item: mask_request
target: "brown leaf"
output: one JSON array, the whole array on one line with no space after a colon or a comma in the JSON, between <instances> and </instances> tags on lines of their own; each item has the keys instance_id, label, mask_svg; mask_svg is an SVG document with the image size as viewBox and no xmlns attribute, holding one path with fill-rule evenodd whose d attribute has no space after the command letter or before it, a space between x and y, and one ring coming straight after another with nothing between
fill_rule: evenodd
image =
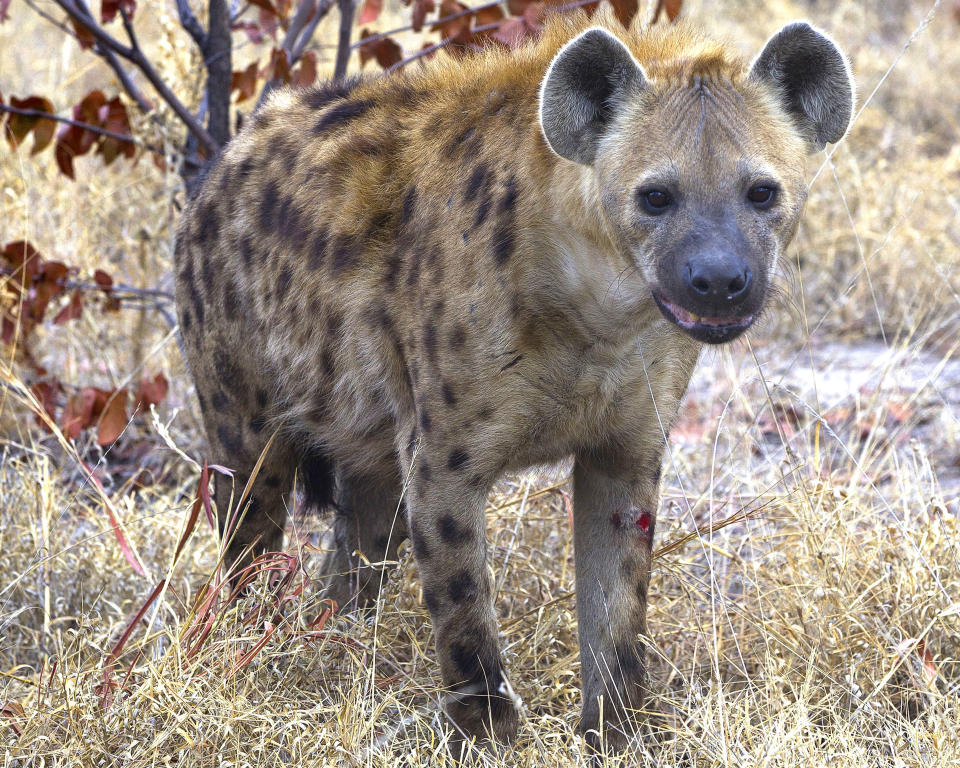
<instances>
[{"instance_id":1,"label":"brown leaf","mask_svg":"<svg viewBox=\"0 0 960 768\"><path fill-rule=\"evenodd\" d=\"M431 31L440 31L444 37L464 42L469 35L472 14L467 13L455 19L436 22L431 26ZM439 12L440 19L468 10L467 6L457 0L442 0Z\"/></svg>"},{"instance_id":2,"label":"brown leaf","mask_svg":"<svg viewBox=\"0 0 960 768\"><path fill-rule=\"evenodd\" d=\"M40 151L49 144L56 127L55 122L47 118L10 113L7 123L7 138L12 147L16 148L31 131L35 131L33 153ZM53 105L48 99L37 96L30 96L24 99L10 97L10 106L49 113L53 112Z\"/></svg>"},{"instance_id":3,"label":"brown leaf","mask_svg":"<svg viewBox=\"0 0 960 768\"><path fill-rule=\"evenodd\" d=\"M375 59L382 68L387 69L403 59L403 51L400 45L390 38L386 37L362 44L359 47L361 66L371 59ZM376 34L364 28L359 36L361 40Z\"/></svg>"},{"instance_id":4,"label":"brown leaf","mask_svg":"<svg viewBox=\"0 0 960 768\"><path fill-rule=\"evenodd\" d=\"M97 443L101 446L109 445L116 441L125 429L128 422L126 411L127 389L122 389L109 393L100 417L97 436Z\"/></svg>"},{"instance_id":5,"label":"brown leaf","mask_svg":"<svg viewBox=\"0 0 960 768\"><path fill-rule=\"evenodd\" d=\"M25 718L25 712L21 704L15 701L5 701L0 707L0 714L11 721L10 726L18 738L24 732L18 720ZM4 6L0 2L0 11L4 10ZM0 15L0 20L2 20L2 15Z\"/></svg>"},{"instance_id":6,"label":"brown leaf","mask_svg":"<svg viewBox=\"0 0 960 768\"><path fill-rule=\"evenodd\" d=\"M285 83L290 83L290 68L287 53L283 48L276 47L272 50L270 60L267 66L262 73L263 78L268 81L276 78Z\"/></svg>"},{"instance_id":7,"label":"brown leaf","mask_svg":"<svg viewBox=\"0 0 960 768\"><path fill-rule=\"evenodd\" d=\"M317 77L317 57L315 51L307 51L301 58L300 64L291 76L291 85L296 88L303 88L311 86L315 81Z\"/></svg>"},{"instance_id":8,"label":"brown leaf","mask_svg":"<svg viewBox=\"0 0 960 768\"><path fill-rule=\"evenodd\" d=\"M499 5L478 9L475 14L476 24L480 26L493 23L503 19L505 15Z\"/></svg>"},{"instance_id":9,"label":"brown leaf","mask_svg":"<svg viewBox=\"0 0 960 768\"><path fill-rule=\"evenodd\" d=\"M654 22L660 17L661 13L665 13L667 17L668 21L672 22L676 20L680 13L683 0L659 0L653 17Z\"/></svg>"},{"instance_id":10,"label":"brown leaf","mask_svg":"<svg viewBox=\"0 0 960 768\"><path fill-rule=\"evenodd\" d=\"M85 387L71 396L68 400L61 417L61 429L65 437L69 440L75 440L85 428L91 424L93 417L93 413L97 398L97 391L91 387Z\"/></svg>"},{"instance_id":11,"label":"brown leaf","mask_svg":"<svg viewBox=\"0 0 960 768\"><path fill-rule=\"evenodd\" d=\"M0 0L0 23L8 20L9 16L8 10L11 0Z\"/></svg>"},{"instance_id":12,"label":"brown leaf","mask_svg":"<svg viewBox=\"0 0 960 768\"><path fill-rule=\"evenodd\" d=\"M54 422L58 395L62 394L62 390L59 381L54 380L41 381L34 383L31 390L41 406L50 418ZM43 419L38 414L37 419L38 424L45 425Z\"/></svg>"},{"instance_id":13,"label":"brown leaf","mask_svg":"<svg viewBox=\"0 0 960 768\"><path fill-rule=\"evenodd\" d=\"M364 0L363 4L360 11L358 19L358 23L362 25L373 23L378 18L382 11L383 0Z\"/></svg>"},{"instance_id":14,"label":"brown leaf","mask_svg":"<svg viewBox=\"0 0 960 768\"><path fill-rule=\"evenodd\" d=\"M231 81L231 91L238 91L237 103L241 102L253 96L256 91L258 70L258 66L257 62L253 62L248 67L241 71L233 71Z\"/></svg>"},{"instance_id":15,"label":"brown leaf","mask_svg":"<svg viewBox=\"0 0 960 768\"><path fill-rule=\"evenodd\" d=\"M168 390L168 382L166 378L162 373L158 373L152 379L147 376L142 377L138 385L136 397L138 407L144 409L148 409L150 405L157 405L166 397Z\"/></svg>"},{"instance_id":16,"label":"brown leaf","mask_svg":"<svg viewBox=\"0 0 960 768\"><path fill-rule=\"evenodd\" d=\"M279 23L279 19L276 13L261 8L258 13L258 24L261 30L267 35L275 39Z\"/></svg>"},{"instance_id":17,"label":"brown leaf","mask_svg":"<svg viewBox=\"0 0 960 768\"><path fill-rule=\"evenodd\" d=\"M434 0L415 0L412 15L412 28L416 33L421 31L427 15L433 12L436 8Z\"/></svg>"}]
</instances>

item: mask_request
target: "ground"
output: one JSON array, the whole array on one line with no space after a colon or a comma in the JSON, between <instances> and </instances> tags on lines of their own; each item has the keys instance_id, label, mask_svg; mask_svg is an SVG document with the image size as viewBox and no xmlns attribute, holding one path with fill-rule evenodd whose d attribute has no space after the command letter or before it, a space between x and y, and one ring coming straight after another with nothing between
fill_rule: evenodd
<instances>
[{"instance_id":1,"label":"ground","mask_svg":"<svg viewBox=\"0 0 960 768\"><path fill-rule=\"evenodd\" d=\"M852 56L861 110L847 141L811 161L808 213L784 266L777 303L746 340L704 353L667 452L649 620L657 731L637 736L648 763L663 766L942 766L960 764L960 365L956 357L960 327L960 93L948 79L960 71L960 11L953 2L685 2L684 13L736 41L749 55L782 23L803 16L831 33ZM202 593L216 570L217 542L202 513L174 566L174 554L193 504L204 450L194 396L175 339L161 313L127 310L39 330L38 354L65 381L113 386L144 371L165 373L171 392L152 418L138 422L106 453L84 441L69 449L38 428L22 394L29 372L5 355L0 371L0 688L2 765L443 765L447 760L429 623L408 547L386 581L378 611L363 617L330 616L313 584L327 521L296 515L288 536L289 559L272 562L283 598L252 596L231 606ZM526 710L518 742L485 755L485 765L568 766L588 763L576 729L579 695L569 498L564 466L505 479L489 500L488 527L507 665ZM4 148L0 165L0 242L28 238L46 254L91 269L104 266L129 285L168 287L178 178L161 174L145 158L132 170L102 170L96 157L79 160L75 184L58 175L51 155ZM92 60L16 1L0 33L0 85L4 95L63 94L63 108L106 77ZM195 96L194 56L176 30L171 3L158 4L152 38L167 76ZM98 491L82 481L78 456L95 467L145 575L139 576L122 553ZM133 492L123 482L142 467L150 480ZM168 585L138 614L165 576Z\"/></svg>"}]
</instances>

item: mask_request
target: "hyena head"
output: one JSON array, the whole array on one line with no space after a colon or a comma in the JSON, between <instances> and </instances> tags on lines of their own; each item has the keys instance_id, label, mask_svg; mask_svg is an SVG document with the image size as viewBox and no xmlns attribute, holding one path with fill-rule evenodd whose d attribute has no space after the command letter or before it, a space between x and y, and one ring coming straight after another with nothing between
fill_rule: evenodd
<instances>
[{"instance_id":1,"label":"hyena head","mask_svg":"<svg viewBox=\"0 0 960 768\"><path fill-rule=\"evenodd\" d=\"M803 157L842 137L850 123L854 101L853 81L844 56L830 39L803 22L790 24L773 36L750 66L732 57L723 46L684 38L682 32L645 45L642 65L619 38L599 27L583 32L561 48L546 73L540 91L540 124L546 141L555 154L588 167L598 192L599 204L626 268L635 267L664 315L694 338L707 343L729 342L750 326L763 307L778 257L794 235L806 196Z\"/></svg>"}]
</instances>

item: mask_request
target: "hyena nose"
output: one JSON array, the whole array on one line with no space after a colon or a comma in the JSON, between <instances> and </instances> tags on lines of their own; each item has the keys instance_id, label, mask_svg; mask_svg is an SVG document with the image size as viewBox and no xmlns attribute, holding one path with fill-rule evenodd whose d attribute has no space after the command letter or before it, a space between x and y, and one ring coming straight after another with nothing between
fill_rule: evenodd
<instances>
[{"instance_id":1,"label":"hyena nose","mask_svg":"<svg viewBox=\"0 0 960 768\"><path fill-rule=\"evenodd\" d=\"M752 284L752 272L747 264L740 258L714 259L688 263L685 270L685 281L690 299L698 306L711 310L721 311L740 304L748 297Z\"/></svg>"}]
</instances>

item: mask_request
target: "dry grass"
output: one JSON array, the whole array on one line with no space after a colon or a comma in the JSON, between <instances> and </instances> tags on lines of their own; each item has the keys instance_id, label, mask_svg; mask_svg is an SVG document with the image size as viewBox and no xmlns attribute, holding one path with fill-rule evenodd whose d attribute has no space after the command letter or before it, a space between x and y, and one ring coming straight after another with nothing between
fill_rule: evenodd
<instances>
[{"instance_id":1,"label":"dry grass","mask_svg":"<svg viewBox=\"0 0 960 768\"><path fill-rule=\"evenodd\" d=\"M959 23L945 4L922 29L929 3L792 2L688 3L685 8L754 51L779 23L804 15L830 30L852 55L864 108L847 142L811 164L812 196L786 278L786 302L747 343L706 354L670 443L650 611L652 665L662 729L637 741L652 763L664 766L960 766L960 427L960 365L954 359L960 324L960 94L951 81L960 70ZM40 357L66 381L113 385L140 369L165 372L173 386L154 424L134 426L111 453L81 450L112 493L131 465L148 467L161 482L143 491L114 494L114 504L149 577L137 577L121 554L97 493L81 481L75 454L38 430L21 393L25 372L3 360L0 371L0 705L0 740L6 765L446 765L429 623L408 548L389 576L376 614L325 620L314 582L323 520L297 517L287 542L299 563L282 611L254 611L257 596L196 616L197 596L215 569L217 544L202 520L173 568L173 557L196 487L198 471L157 434L196 458L203 452L190 385L177 349L159 315L123 312L41 332ZM573 766L587 763L575 730L579 701L572 553L563 471L506 480L490 499L491 562L508 666L527 711L517 744L483 758L488 765ZM155 285L168 271L176 182L142 161L133 172L98 172L97 160L80 160L76 185L58 178L52 158L5 151L0 169L0 242L28 237L48 255L88 267L105 265L127 284ZM12 21L0 27L0 80L4 94L53 93L62 108L105 75L15 2ZM165 72L195 94L195 54L170 44L172 4L164 3L153 23ZM136 625L115 661L110 652L163 576L169 584ZM211 617L207 641L197 646L196 628Z\"/></svg>"}]
</instances>

